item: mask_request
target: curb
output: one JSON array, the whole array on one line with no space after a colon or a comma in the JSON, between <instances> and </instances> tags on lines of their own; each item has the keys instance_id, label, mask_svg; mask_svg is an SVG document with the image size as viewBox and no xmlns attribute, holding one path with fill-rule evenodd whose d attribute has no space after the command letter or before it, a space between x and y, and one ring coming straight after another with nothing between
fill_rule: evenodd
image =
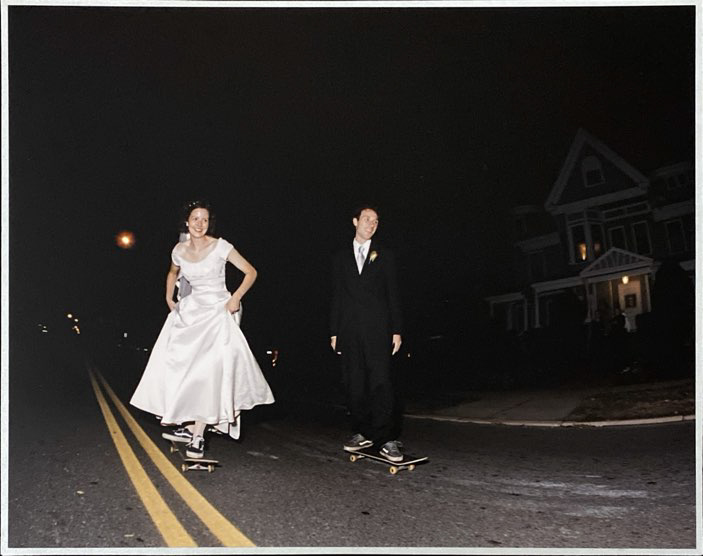
<instances>
[{"instance_id":1,"label":"curb","mask_svg":"<svg viewBox=\"0 0 703 556\"><path fill-rule=\"evenodd\" d=\"M551 421L521 420L483 419L424 414L405 414L405 417L419 419L424 419L449 422L494 425L553 428L568 427L595 427L624 426L658 424L681 422L695 420L695 415L657 417L651 418L593 421L567 421L555 420Z\"/></svg>"}]
</instances>

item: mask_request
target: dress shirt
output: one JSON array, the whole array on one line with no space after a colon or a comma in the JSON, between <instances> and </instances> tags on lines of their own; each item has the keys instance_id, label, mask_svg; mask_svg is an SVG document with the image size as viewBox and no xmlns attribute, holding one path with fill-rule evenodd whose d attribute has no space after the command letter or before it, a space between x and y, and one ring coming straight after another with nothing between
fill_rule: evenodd
<instances>
[{"instance_id":1,"label":"dress shirt","mask_svg":"<svg viewBox=\"0 0 703 556\"><path fill-rule=\"evenodd\" d=\"M360 274L361 274L363 266L363 262L359 263L359 248L362 247L363 258L364 262L367 259L371 243L371 239L362 244L358 243L355 238L353 241L354 256L357 263L357 267Z\"/></svg>"}]
</instances>

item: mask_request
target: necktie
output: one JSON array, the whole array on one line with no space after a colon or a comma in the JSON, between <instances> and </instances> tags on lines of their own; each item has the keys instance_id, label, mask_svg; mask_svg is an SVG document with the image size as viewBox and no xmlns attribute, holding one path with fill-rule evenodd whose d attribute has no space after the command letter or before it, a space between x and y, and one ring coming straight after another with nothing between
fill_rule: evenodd
<instances>
[{"instance_id":1,"label":"necktie","mask_svg":"<svg viewBox=\"0 0 703 556\"><path fill-rule=\"evenodd\" d=\"M359 272L360 274L363 267L365 256L364 258L363 250L363 246L359 246L358 254L357 256Z\"/></svg>"}]
</instances>

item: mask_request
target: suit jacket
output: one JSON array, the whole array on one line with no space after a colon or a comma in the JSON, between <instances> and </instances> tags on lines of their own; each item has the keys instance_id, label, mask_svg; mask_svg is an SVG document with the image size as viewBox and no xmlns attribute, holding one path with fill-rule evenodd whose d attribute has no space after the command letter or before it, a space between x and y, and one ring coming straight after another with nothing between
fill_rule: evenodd
<instances>
[{"instance_id":1,"label":"suit jacket","mask_svg":"<svg viewBox=\"0 0 703 556\"><path fill-rule=\"evenodd\" d=\"M360 275L351 245L335 254L333 261L333 295L330 318L330 336L337 336L337 348L341 351L346 340L352 335L362 339L367 346L385 350L390 348L392 334L401 334L402 322L395 258L392 251L373 241Z\"/></svg>"}]
</instances>

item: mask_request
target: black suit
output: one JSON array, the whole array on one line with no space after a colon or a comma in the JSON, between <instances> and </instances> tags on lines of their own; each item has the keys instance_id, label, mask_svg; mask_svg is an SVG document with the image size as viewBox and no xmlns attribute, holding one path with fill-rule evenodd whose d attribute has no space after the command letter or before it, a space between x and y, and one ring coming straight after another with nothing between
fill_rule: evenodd
<instances>
[{"instance_id":1,"label":"black suit","mask_svg":"<svg viewBox=\"0 0 703 556\"><path fill-rule=\"evenodd\" d=\"M390 374L390 362L393 334L401 334L401 315L394 254L373 241L360 275L351 243L335 255L333 262L333 273L334 287L330 323L330 336L337 336L336 351L341 352L343 376L348 398L348 405L352 418L353 432L362 434L379 445L393 439L393 402L394 398Z\"/></svg>"}]
</instances>

